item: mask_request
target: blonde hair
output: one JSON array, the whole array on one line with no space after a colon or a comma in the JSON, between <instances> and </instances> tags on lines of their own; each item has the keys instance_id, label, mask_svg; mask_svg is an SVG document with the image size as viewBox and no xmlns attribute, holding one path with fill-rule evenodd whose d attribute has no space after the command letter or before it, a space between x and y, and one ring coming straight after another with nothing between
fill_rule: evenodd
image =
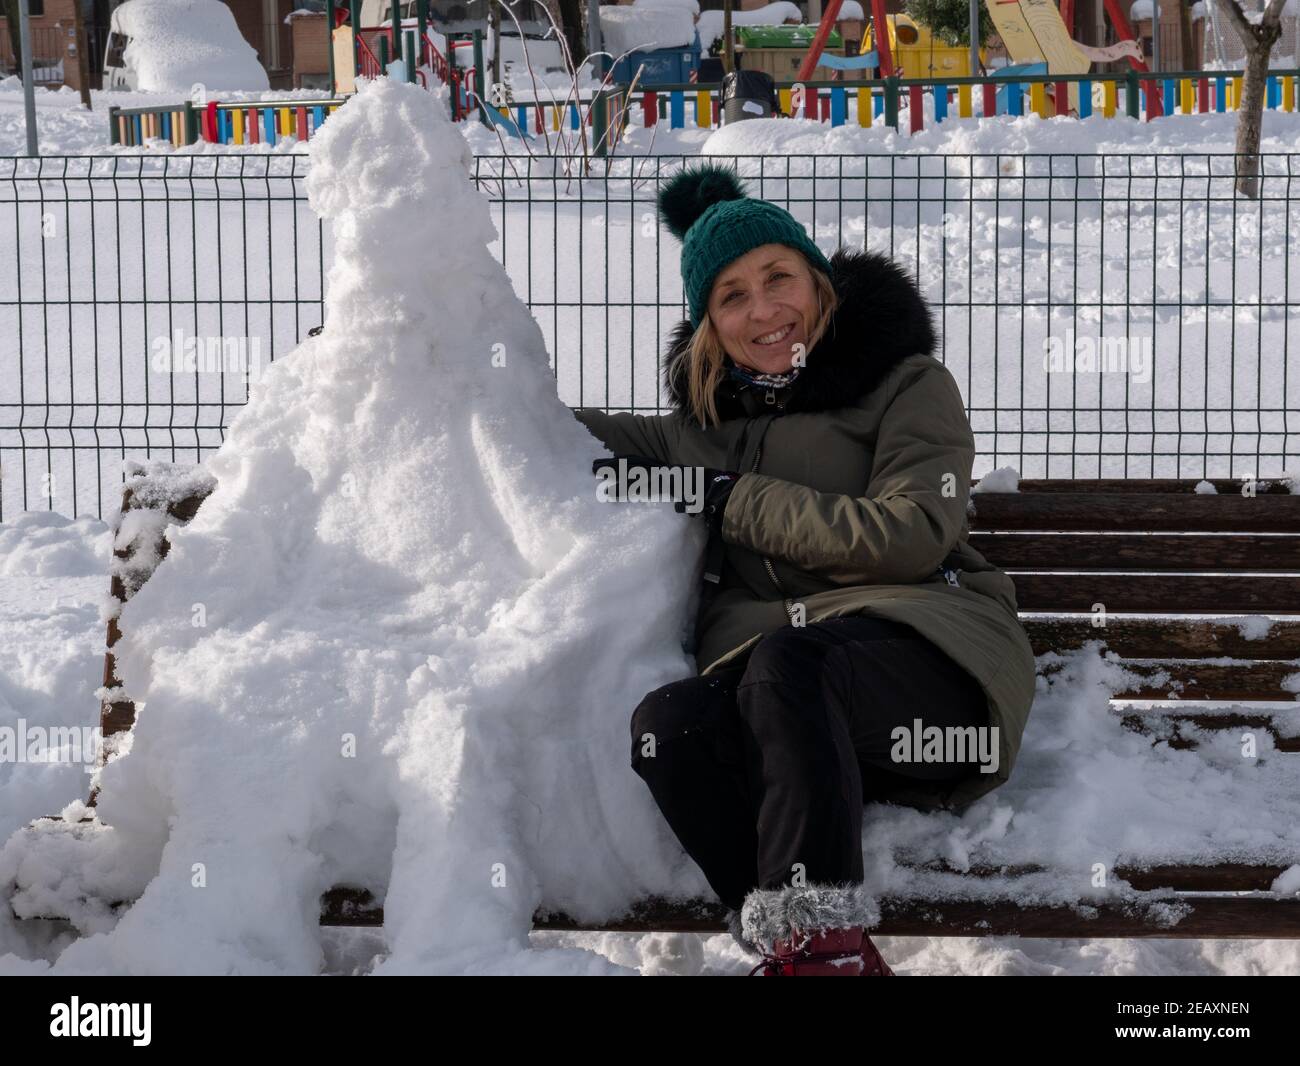
<instances>
[{"instance_id":1,"label":"blonde hair","mask_svg":"<svg viewBox=\"0 0 1300 1066\"><path fill-rule=\"evenodd\" d=\"M715 391L726 372L724 364L726 353L707 310L690 339L686 354L688 405L691 413L705 429L720 423L715 401ZM811 265L800 253L811 274L820 305L820 314L809 333L806 349L810 353L826 331L838 302L833 283L824 271Z\"/></svg>"}]
</instances>

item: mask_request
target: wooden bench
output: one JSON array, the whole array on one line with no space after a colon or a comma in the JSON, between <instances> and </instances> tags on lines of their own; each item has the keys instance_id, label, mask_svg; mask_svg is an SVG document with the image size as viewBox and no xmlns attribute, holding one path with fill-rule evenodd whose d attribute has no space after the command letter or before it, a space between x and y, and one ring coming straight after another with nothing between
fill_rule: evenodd
<instances>
[{"instance_id":1,"label":"wooden bench","mask_svg":"<svg viewBox=\"0 0 1300 1066\"><path fill-rule=\"evenodd\" d=\"M972 546L1015 578L1021 615L1036 656L1101 640L1140 681L1115 699L1177 699L1185 702L1151 710L1119 712L1126 727L1178 747L1196 746L1190 728L1270 731L1285 758L1300 755L1300 741L1276 730L1277 717L1300 714L1297 693L1283 682L1300 672L1300 498L1280 482L1265 482L1213 481L1217 494L1198 492L1192 480L1025 480L1016 493L978 492L972 495ZM883 920L873 934L1053 937L1300 938L1300 898L1269 894L1269 886L1286 867L1230 864L1150 865L1138 858L1112 871L1138 891L1158 891L1189 905L1191 911L1172 927L1156 925L1121 902L1083 907L1021 907L1013 902L881 900ZM725 909L714 901L647 899L622 916L598 923L578 923L562 913L537 913L535 929L722 932ZM382 925L382 912L366 889L339 885L321 898L322 925ZM135 704L119 691L100 708L105 740L133 725ZM1245 638L1239 620L1179 617L1199 614L1280 615L1262 641ZM1269 707L1226 714L1201 714L1189 700L1265 701ZM122 635L115 619L108 624L104 685L119 690L112 649ZM183 525L199 511L202 493L166 505L168 518ZM1041 867L966 870L963 877L1016 879ZM1094 626L1094 604L1123 604L1124 611L1107 611L1105 628ZM143 505L130 483L124 491L123 514ZM115 576L111 594L124 601L132 592ZM160 531L157 558L165 557L168 546ZM118 556L129 565L130 550Z\"/></svg>"}]
</instances>

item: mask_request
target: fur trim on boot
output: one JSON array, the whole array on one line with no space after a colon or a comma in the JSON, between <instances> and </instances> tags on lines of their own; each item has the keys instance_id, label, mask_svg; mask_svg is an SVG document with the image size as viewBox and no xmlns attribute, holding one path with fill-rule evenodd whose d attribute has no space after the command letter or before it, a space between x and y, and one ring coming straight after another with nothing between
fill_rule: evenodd
<instances>
[{"instance_id":1,"label":"fur trim on boot","mask_svg":"<svg viewBox=\"0 0 1300 1066\"><path fill-rule=\"evenodd\" d=\"M741 937L769 953L777 941L791 938L795 932L807 934L819 931L856 927L865 928L878 923L880 916L875 900L861 884L816 884L803 886L786 886L776 889L754 889L747 895L740 913Z\"/></svg>"}]
</instances>

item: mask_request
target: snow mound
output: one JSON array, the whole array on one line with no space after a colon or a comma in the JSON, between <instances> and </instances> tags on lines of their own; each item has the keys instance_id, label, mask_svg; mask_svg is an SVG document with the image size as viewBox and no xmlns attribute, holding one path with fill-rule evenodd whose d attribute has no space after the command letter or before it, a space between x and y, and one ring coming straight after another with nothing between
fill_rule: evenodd
<instances>
[{"instance_id":1,"label":"snow mound","mask_svg":"<svg viewBox=\"0 0 1300 1066\"><path fill-rule=\"evenodd\" d=\"M732 11L732 26L778 26L790 22L802 24L803 16L798 5L785 0L759 8ZM719 9L712 9L700 13L697 25L702 48L706 53L716 40L722 37L724 12ZM857 15L846 13L847 3L841 7L841 19L861 18L860 9Z\"/></svg>"},{"instance_id":2,"label":"snow mound","mask_svg":"<svg viewBox=\"0 0 1300 1066\"><path fill-rule=\"evenodd\" d=\"M85 577L103 575L108 533L103 523L86 515L74 520L51 511L21 513L11 522L0 524L0 576Z\"/></svg>"},{"instance_id":3,"label":"snow mound","mask_svg":"<svg viewBox=\"0 0 1300 1066\"><path fill-rule=\"evenodd\" d=\"M89 935L67 947L54 966L61 973L316 973L322 966L318 897L339 883L368 888L384 903L388 957L376 972L610 972L620 968L583 949L530 950L527 930L538 905L589 918L614 915L645 894L692 895L708 891L630 768L629 716L646 691L692 672L681 646L700 531L667 508L599 503L589 464L603 450L558 400L541 333L486 245L495 238L486 201L468 181L469 151L437 94L381 79L367 85L311 141L310 203L332 226L337 244L323 332L271 367L207 468L218 487L187 526L168 526L169 557L123 611L118 674L142 708L126 749L99 773L98 819L47 842L21 896L28 914L58 905L71 877ZM143 868L143 894L109 931L106 911L85 900L114 899ZM39 845L18 834L0 856L0 888Z\"/></svg>"},{"instance_id":4,"label":"snow mound","mask_svg":"<svg viewBox=\"0 0 1300 1066\"><path fill-rule=\"evenodd\" d=\"M984 492L1005 493L1018 493L1019 477L1019 471L1013 467L1001 467L993 470L983 476L970 490L972 494Z\"/></svg>"},{"instance_id":5,"label":"snow mound","mask_svg":"<svg viewBox=\"0 0 1300 1066\"><path fill-rule=\"evenodd\" d=\"M689 9L675 5L656 6L638 4L601 6L600 17L605 49L616 58L627 52L638 50L650 50L691 45L695 36L694 17Z\"/></svg>"},{"instance_id":6,"label":"snow mound","mask_svg":"<svg viewBox=\"0 0 1300 1066\"><path fill-rule=\"evenodd\" d=\"M230 8L217 0L129 0L113 11L113 25L131 38L123 56L126 66L137 71L136 91L189 91L197 82L210 91L239 90L268 91L268 77L252 46L242 37Z\"/></svg>"}]
</instances>

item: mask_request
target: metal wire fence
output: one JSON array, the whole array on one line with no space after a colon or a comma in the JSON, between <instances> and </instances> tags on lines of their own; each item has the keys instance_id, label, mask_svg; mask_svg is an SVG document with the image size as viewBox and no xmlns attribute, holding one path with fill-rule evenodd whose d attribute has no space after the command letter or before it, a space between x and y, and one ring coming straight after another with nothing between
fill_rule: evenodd
<instances>
[{"instance_id":1,"label":"metal wire fence","mask_svg":"<svg viewBox=\"0 0 1300 1066\"><path fill-rule=\"evenodd\" d=\"M1027 477L1270 477L1300 463L1300 154L1264 156L1258 199L1235 193L1235 156L1199 154L728 156L752 193L788 207L828 253L840 244L891 254L918 277L941 330L943 359L962 388L978 447L976 473L1011 465ZM0 159L0 521L25 508L103 514L116 506L123 456L199 461L215 449L264 365L287 354L322 318L332 240L307 204L302 155L176 155ZM499 237L492 249L543 329L561 397L570 405L661 412L660 368L669 329L684 316L676 242L655 224L654 198L661 184L695 156L631 156L597 161L598 174L582 178L556 157L478 157L472 176L487 197Z\"/></svg>"}]
</instances>

